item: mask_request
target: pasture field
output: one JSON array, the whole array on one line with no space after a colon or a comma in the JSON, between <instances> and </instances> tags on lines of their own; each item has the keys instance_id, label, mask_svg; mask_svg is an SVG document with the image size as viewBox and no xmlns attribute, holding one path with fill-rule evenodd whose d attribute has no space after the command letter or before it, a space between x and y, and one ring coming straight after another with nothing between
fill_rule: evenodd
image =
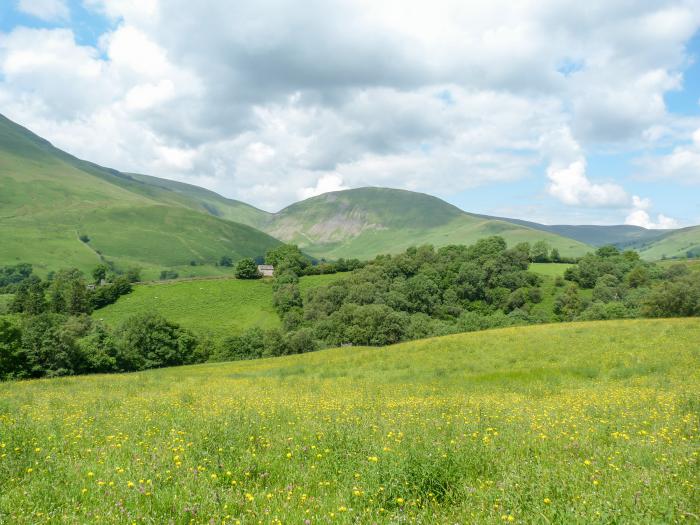
<instances>
[{"instance_id":1,"label":"pasture field","mask_svg":"<svg viewBox=\"0 0 700 525\"><path fill-rule=\"evenodd\" d=\"M574 266L573 264L561 263L531 263L529 267L530 271L537 274L549 277L556 277L560 276L563 277L566 270L570 267Z\"/></svg>"},{"instance_id":2,"label":"pasture field","mask_svg":"<svg viewBox=\"0 0 700 525\"><path fill-rule=\"evenodd\" d=\"M272 279L247 280L228 279L201 279L164 282L136 285L131 293L122 297L115 303L93 313L94 318L104 320L109 326L116 326L131 315L153 311L157 311L167 319L176 322L200 335L218 338L239 333L250 327L272 328L280 325L280 320L273 306ZM326 284L343 274L329 274L331 275L308 276L300 278L300 288L303 294L308 289Z\"/></svg>"},{"instance_id":3,"label":"pasture field","mask_svg":"<svg viewBox=\"0 0 700 525\"><path fill-rule=\"evenodd\" d=\"M541 325L456 335L379 348L342 348L274 359L183 367L120 375L76 377L0 384L0 523L200 523L204 524L429 523L626 524L695 523L700 509L699 472L700 422L700 323L696 318Z\"/></svg>"}]
</instances>

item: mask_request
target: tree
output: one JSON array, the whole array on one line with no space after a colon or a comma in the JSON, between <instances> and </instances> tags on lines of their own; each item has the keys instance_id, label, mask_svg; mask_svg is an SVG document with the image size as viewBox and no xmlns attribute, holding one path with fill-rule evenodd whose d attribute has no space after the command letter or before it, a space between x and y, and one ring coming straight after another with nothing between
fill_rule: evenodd
<instances>
[{"instance_id":1,"label":"tree","mask_svg":"<svg viewBox=\"0 0 700 525\"><path fill-rule=\"evenodd\" d=\"M220 258L219 262L219 266L226 267L232 267L233 265L233 261L231 257L227 255L225 255Z\"/></svg>"},{"instance_id":2,"label":"tree","mask_svg":"<svg viewBox=\"0 0 700 525\"><path fill-rule=\"evenodd\" d=\"M57 313L65 313L71 315L76 315L84 313L90 313L91 308L86 284L81 271L75 268L61 270L55 275L49 286L49 306L51 311Z\"/></svg>"},{"instance_id":3,"label":"tree","mask_svg":"<svg viewBox=\"0 0 700 525\"><path fill-rule=\"evenodd\" d=\"M0 293L5 292L12 293L17 285L29 277L33 271L32 265L27 263L19 263L19 264L11 266L0 267Z\"/></svg>"},{"instance_id":4,"label":"tree","mask_svg":"<svg viewBox=\"0 0 700 525\"><path fill-rule=\"evenodd\" d=\"M614 275L606 274L597 279L596 284L593 290L592 295L593 299L603 303L607 303L621 300L623 296L623 289L618 279Z\"/></svg>"},{"instance_id":5,"label":"tree","mask_svg":"<svg viewBox=\"0 0 700 525\"><path fill-rule=\"evenodd\" d=\"M275 291L273 295L273 302L276 309L280 314L284 314L294 308L300 307L304 306L298 284L284 284Z\"/></svg>"},{"instance_id":6,"label":"tree","mask_svg":"<svg viewBox=\"0 0 700 525\"><path fill-rule=\"evenodd\" d=\"M31 275L19 284L9 310L14 313L26 313L32 315L37 315L47 311L47 303L45 295L46 285L36 275Z\"/></svg>"},{"instance_id":7,"label":"tree","mask_svg":"<svg viewBox=\"0 0 700 525\"><path fill-rule=\"evenodd\" d=\"M88 333L92 320L87 316L75 317L67 317L61 314L51 313L43 314L26 318L22 328L22 347L26 353L28 374L32 377L71 375L87 371L77 341Z\"/></svg>"},{"instance_id":8,"label":"tree","mask_svg":"<svg viewBox=\"0 0 700 525\"><path fill-rule=\"evenodd\" d=\"M104 264L100 264L93 270L92 275L95 284L100 284L102 280L106 280L107 274L109 271L109 267Z\"/></svg>"},{"instance_id":9,"label":"tree","mask_svg":"<svg viewBox=\"0 0 700 525\"><path fill-rule=\"evenodd\" d=\"M133 287L126 276L119 276L109 285L97 287L90 293L89 298L92 308L97 309L102 308L117 301L120 296L130 293Z\"/></svg>"},{"instance_id":10,"label":"tree","mask_svg":"<svg viewBox=\"0 0 700 525\"><path fill-rule=\"evenodd\" d=\"M558 315L561 320L568 321L574 320L584 309L585 305L579 293L578 288L575 284L571 284L555 299L554 308L554 313Z\"/></svg>"},{"instance_id":11,"label":"tree","mask_svg":"<svg viewBox=\"0 0 700 525\"><path fill-rule=\"evenodd\" d=\"M546 241L541 240L534 243L531 250L531 258L533 262L543 263L550 261L549 256L549 246Z\"/></svg>"},{"instance_id":12,"label":"tree","mask_svg":"<svg viewBox=\"0 0 700 525\"><path fill-rule=\"evenodd\" d=\"M550 256L550 260L555 263L557 263L561 261L560 251L556 248L552 248Z\"/></svg>"},{"instance_id":13,"label":"tree","mask_svg":"<svg viewBox=\"0 0 700 525\"><path fill-rule=\"evenodd\" d=\"M192 362L197 342L196 338L176 324L168 321L159 314L152 312L137 314L125 320L115 333L115 339L117 350L116 360L118 368L123 371L138 370L185 364Z\"/></svg>"},{"instance_id":14,"label":"tree","mask_svg":"<svg viewBox=\"0 0 700 525\"><path fill-rule=\"evenodd\" d=\"M236 265L234 271L234 275L239 279L258 279L262 277L261 273L258 270L257 266L255 262L252 258L244 258L239 261Z\"/></svg>"},{"instance_id":15,"label":"tree","mask_svg":"<svg viewBox=\"0 0 700 525\"><path fill-rule=\"evenodd\" d=\"M263 345L263 357L269 357L285 355L289 353L289 348L287 344L287 336L280 329L272 329L264 332Z\"/></svg>"},{"instance_id":16,"label":"tree","mask_svg":"<svg viewBox=\"0 0 700 525\"><path fill-rule=\"evenodd\" d=\"M638 288L646 285L649 281L649 272L645 266L641 264L637 264L626 276L625 281L629 287L634 288Z\"/></svg>"},{"instance_id":17,"label":"tree","mask_svg":"<svg viewBox=\"0 0 700 525\"><path fill-rule=\"evenodd\" d=\"M700 316L700 280L691 275L686 275L674 281L665 281L653 287L651 293L642 301L642 314L649 317Z\"/></svg>"},{"instance_id":18,"label":"tree","mask_svg":"<svg viewBox=\"0 0 700 525\"><path fill-rule=\"evenodd\" d=\"M86 371L94 373L106 373L118 371L117 364L117 348L112 335L104 325L98 323L94 325L89 334L85 337L77 341L82 361L84 362Z\"/></svg>"},{"instance_id":19,"label":"tree","mask_svg":"<svg viewBox=\"0 0 700 525\"><path fill-rule=\"evenodd\" d=\"M318 344L314 339L312 331L307 328L302 328L291 334L287 346L287 352L290 354L298 354L316 351L318 348Z\"/></svg>"},{"instance_id":20,"label":"tree","mask_svg":"<svg viewBox=\"0 0 700 525\"><path fill-rule=\"evenodd\" d=\"M616 247L612 245L608 245L598 248L595 255L602 258L606 258L615 256L620 255L620 250Z\"/></svg>"},{"instance_id":21,"label":"tree","mask_svg":"<svg viewBox=\"0 0 700 525\"><path fill-rule=\"evenodd\" d=\"M258 327L254 327L247 330L242 334L228 337L223 340L220 345L216 355L216 360L244 360L262 357L264 353L265 343L265 333Z\"/></svg>"},{"instance_id":22,"label":"tree","mask_svg":"<svg viewBox=\"0 0 700 525\"><path fill-rule=\"evenodd\" d=\"M303 275L305 269L310 265L310 261L301 251L296 245L286 244L268 250L265 257L266 263L275 266L275 272L290 271L298 275Z\"/></svg>"},{"instance_id":23,"label":"tree","mask_svg":"<svg viewBox=\"0 0 700 525\"><path fill-rule=\"evenodd\" d=\"M141 279L140 271L141 272L140 268L136 267L133 267L128 269L125 275L129 282L132 283L139 282Z\"/></svg>"},{"instance_id":24,"label":"tree","mask_svg":"<svg viewBox=\"0 0 700 525\"><path fill-rule=\"evenodd\" d=\"M21 338L22 334L18 325L8 319L0 318L0 380L7 379L24 377L27 373L27 359L21 345Z\"/></svg>"}]
</instances>

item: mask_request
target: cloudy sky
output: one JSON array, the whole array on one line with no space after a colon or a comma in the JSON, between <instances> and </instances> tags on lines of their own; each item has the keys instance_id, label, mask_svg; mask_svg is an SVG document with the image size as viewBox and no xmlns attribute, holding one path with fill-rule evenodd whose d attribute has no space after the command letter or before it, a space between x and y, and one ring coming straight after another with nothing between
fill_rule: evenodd
<instances>
[{"instance_id":1,"label":"cloudy sky","mask_svg":"<svg viewBox=\"0 0 700 525\"><path fill-rule=\"evenodd\" d=\"M0 112L76 155L111 167L190 182L273 211L299 199L338 189L374 185L418 190L439 196L469 211L525 218L550 223L627 223L656 228L700 223L700 3L696 0L491 0L471 3L460 0L303 0L1 0L0 5Z\"/></svg>"}]
</instances>

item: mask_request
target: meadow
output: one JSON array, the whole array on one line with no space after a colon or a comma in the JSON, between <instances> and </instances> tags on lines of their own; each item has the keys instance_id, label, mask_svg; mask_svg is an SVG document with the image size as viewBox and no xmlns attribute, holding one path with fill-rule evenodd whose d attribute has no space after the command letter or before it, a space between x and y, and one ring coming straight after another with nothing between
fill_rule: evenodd
<instances>
[{"instance_id":1,"label":"meadow","mask_svg":"<svg viewBox=\"0 0 700 525\"><path fill-rule=\"evenodd\" d=\"M273 306L272 279L252 280L240 280L229 278L167 281L136 285L131 293L122 297L115 303L93 313L94 318L102 320L110 326L116 326L132 315L153 311L157 311L169 320L177 323L201 336L209 336L219 338L239 333L251 327L272 328L280 326L280 319ZM327 275L309 276L300 278L300 289L303 294L309 289L327 284L333 280L338 278L343 274L331 274Z\"/></svg>"},{"instance_id":2,"label":"meadow","mask_svg":"<svg viewBox=\"0 0 700 525\"><path fill-rule=\"evenodd\" d=\"M700 323L695 319L557 324L503 329L423 340L382 348L344 348L273 359L163 369L124 375L76 377L0 384L0 522L13 523L426 523L635 523L691 523L697 521L700 498L698 483L700 388Z\"/></svg>"}]
</instances>

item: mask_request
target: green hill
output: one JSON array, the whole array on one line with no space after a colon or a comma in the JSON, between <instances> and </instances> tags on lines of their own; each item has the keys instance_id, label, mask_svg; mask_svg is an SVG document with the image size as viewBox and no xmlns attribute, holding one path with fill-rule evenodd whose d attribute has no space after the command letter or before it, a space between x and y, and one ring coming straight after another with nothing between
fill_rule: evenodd
<instances>
[{"instance_id":1,"label":"green hill","mask_svg":"<svg viewBox=\"0 0 700 525\"><path fill-rule=\"evenodd\" d=\"M692 522L699 506L698 477L700 370L697 365L700 324L694 319L559 324L505 329L424 340L383 348L344 348L280 358L164 369L120 375L71 377L0 384L0 521L9 523L65 522L228 523L517 523L630 523L639 524Z\"/></svg>"},{"instance_id":2,"label":"green hill","mask_svg":"<svg viewBox=\"0 0 700 525\"><path fill-rule=\"evenodd\" d=\"M700 258L700 226L695 226L669 232L660 238L647 243L642 243L636 247L640 253L642 257L648 260L659 260L665 258L684 258L689 256L696 258Z\"/></svg>"},{"instance_id":3,"label":"green hill","mask_svg":"<svg viewBox=\"0 0 700 525\"><path fill-rule=\"evenodd\" d=\"M400 252L411 246L425 244L440 246L451 244L470 244L481 238L492 235L502 235L511 245L519 242L545 240L565 256L584 255L591 247L579 242L550 233L497 220L483 218L469 214L435 197L420 193L386 188L361 188L324 194L289 206L270 218L268 224L262 228L276 238L295 243L312 255L329 258L347 257L370 258L378 254Z\"/></svg>"},{"instance_id":4,"label":"green hill","mask_svg":"<svg viewBox=\"0 0 700 525\"><path fill-rule=\"evenodd\" d=\"M266 250L279 244L277 240L250 226L226 220L236 215L251 217L266 213L246 205L191 186L166 183L143 176L131 176L77 159L57 149L29 131L0 116L0 245L0 264L31 262L41 274L67 265L89 270L102 259L112 262L119 268L135 265L143 267L147 277L155 275L162 267L179 268L190 273L217 273L213 265L224 254L234 258L263 255ZM80 242L81 235L89 236L89 243ZM198 266L189 266L192 260Z\"/></svg>"},{"instance_id":5,"label":"green hill","mask_svg":"<svg viewBox=\"0 0 700 525\"><path fill-rule=\"evenodd\" d=\"M268 279L256 280L239 280L238 279L200 279L136 285L131 293L122 297L115 303L93 313L93 317L102 320L110 326L115 327L128 317L135 314L156 311L160 313L170 320L178 323L201 336L210 336L216 339L230 335L238 334L251 327L270 328L280 326L280 320L273 306L272 281ZM326 284L343 275L341 274L309 276L300 278L300 286L302 293L312 288Z\"/></svg>"}]
</instances>

